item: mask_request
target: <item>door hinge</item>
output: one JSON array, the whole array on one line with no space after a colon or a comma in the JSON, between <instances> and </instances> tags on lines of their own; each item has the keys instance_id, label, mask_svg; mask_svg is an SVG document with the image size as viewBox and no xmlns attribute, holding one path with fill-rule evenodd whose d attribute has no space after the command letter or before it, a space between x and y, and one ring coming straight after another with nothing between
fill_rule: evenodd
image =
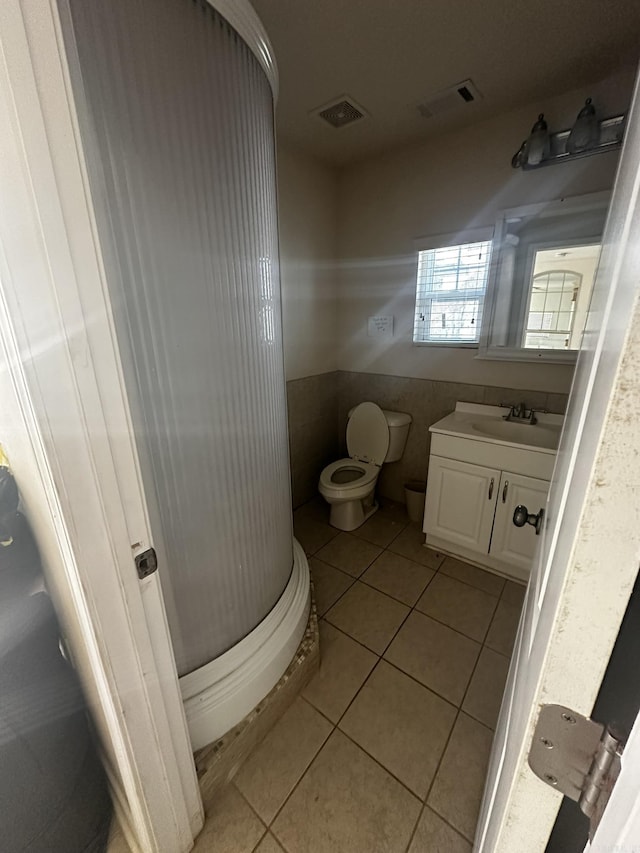
<instances>
[{"instance_id":1,"label":"door hinge","mask_svg":"<svg viewBox=\"0 0 640 853\"><path fill-rule=\"evenodd\" d=\"M578 803L581 810L590 820L590 840L593 837L620 772L623 740L615 735L609 728L565 707L557 705L542 705L529 754L529 765L535 774L547 784Z\"/></svg>"},{"instance_id":2,"label":"door hinge","mask_svg":"<svg viewBox=\"0 0 640 853\"><path fill-rule=\"evenodd\" d=\"M139 579L144 579L156 571L158 567L157 556L154 548L150 548L135 556L135 563Z\"/></svg>"}]
</instances>

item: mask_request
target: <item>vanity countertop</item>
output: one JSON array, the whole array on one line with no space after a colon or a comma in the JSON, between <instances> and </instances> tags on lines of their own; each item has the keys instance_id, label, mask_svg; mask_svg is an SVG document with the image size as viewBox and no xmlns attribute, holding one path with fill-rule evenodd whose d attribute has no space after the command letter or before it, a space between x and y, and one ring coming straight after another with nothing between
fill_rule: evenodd
<instances>
[{"instance_id":1,"label":"vanity countertop","mask_svg":"<svg viewBox=\"0 0 640 853\"><path fill-rule=\"evenodd\" d=\"M505 421L503 417L509 413L509 408L470 403L458 402L454 411L429 427L430 432L448 435L549 454L556 454L565 417L561 415L540 412L536 412L537 423L533 425L522 423Z\"/></svg>"}]
</instances>

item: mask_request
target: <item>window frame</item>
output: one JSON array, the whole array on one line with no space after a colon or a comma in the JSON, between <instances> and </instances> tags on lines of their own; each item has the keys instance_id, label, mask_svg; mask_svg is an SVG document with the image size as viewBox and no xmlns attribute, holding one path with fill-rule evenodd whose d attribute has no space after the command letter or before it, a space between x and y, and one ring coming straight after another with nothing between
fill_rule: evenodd
<instances>
[{"instance_id":1,"label":"window frame","mask_svg":"<svg viewBox=\"0 0 640 853\"><path fill-rule=\"evenodd\" d=\"M414 240L415 261L413 282L414 296L414 309L412 323L412 345L418 347L430 347L472 349L478 349L482 338L488 288L491 272L492 257L489 262L487 282L482 294L483 302L482 320L479 325L477 341L448 340L436 341L418 341L414 340L415 330L415 310L418 293L418 273L420 252L444 248L454 247L479 242L491 242L491 252L493 257L494 225L484 227L472 228L450 233L420 237ZM459 293L451 296L451 300L460 299ZM443 290L443 299L447 298L447 292ZM474 289L471 293L477 294L479 289Z\"/></svg>"}]
</instances>

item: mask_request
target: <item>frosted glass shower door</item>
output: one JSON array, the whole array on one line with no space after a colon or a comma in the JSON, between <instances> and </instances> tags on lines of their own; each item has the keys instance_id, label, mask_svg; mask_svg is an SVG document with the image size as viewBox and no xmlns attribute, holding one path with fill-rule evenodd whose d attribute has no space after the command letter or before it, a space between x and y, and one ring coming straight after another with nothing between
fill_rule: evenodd
<instances>
[{"instance_id":1,"label":"frosted glass shower door","mask_svg":"<svg viewBox=\"0 0 640 853\"><path fill-rule=\"evenodd\" d=\"M207 3L185 0L70 0L69 6L81 77L79 83L89 119L81 130L88 149L96 153L89 163L92 192L104 201L102 230L109 235L111 262L118 275L111 276L110 287L149 501L152 507L154 538L164 557L160 568L180 675L187 673L214 659L247 635L271 610L288 582L293 561L277 239L272 91L262 67L234 30Z\"/></svg>"}]
</instances>

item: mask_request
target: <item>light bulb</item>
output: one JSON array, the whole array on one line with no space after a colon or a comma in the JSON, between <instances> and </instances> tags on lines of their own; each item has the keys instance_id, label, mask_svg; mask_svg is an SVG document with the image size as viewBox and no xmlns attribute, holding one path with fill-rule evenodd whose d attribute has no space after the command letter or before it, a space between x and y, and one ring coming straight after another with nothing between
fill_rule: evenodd
<instances>
[{"instance_id":1,"label":"light bulb","mask_svg":"<svg viewBox=\"0 0 640 853\"><path fill-rule=\"evenodd\" d=\"M543 160L549 149L549 140L547 124L544 118L544 114L539 114L538 119L532 128L530 136L527 142L527 163L530 165L538 165Z\"/></svg>"},{"instance_id":2,"label":"light bulb","mask_svg":"<svg viewBox=\"0 0 640 853\"><path fill-rule=\"evenodd\" d=\"M580 111L568 138L566 146L566 150L570 153L576 153L586 150L594 145L597 140L597 134L598 126L595 109L591 98L587 98L584 106Z\"/></svg>"}]
</instances>

